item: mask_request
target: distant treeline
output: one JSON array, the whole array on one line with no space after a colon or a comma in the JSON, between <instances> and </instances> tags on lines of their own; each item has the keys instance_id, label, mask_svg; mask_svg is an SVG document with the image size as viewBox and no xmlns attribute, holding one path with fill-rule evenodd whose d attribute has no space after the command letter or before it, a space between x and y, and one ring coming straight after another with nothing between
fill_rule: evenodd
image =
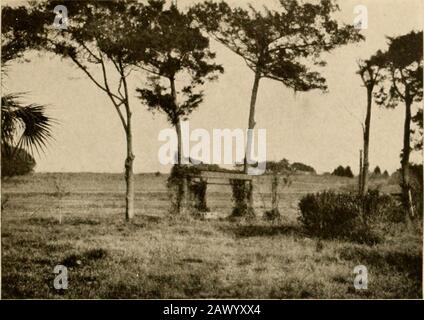
<instances>
[{"instance_id":1,"label":"distant treeline","mask_svg":"<svg viewBox=\"0 0 424 320\"><path fill-rule=\"evenodd\" d=\"M335 169L334 170L331 174L337 176L353 178L355 176L354 175L350 167L350 166L343 167L342 164ZM372 177L374 178L379 177L389 178L389 174L387 170L385 170L382 174L380 167L376 166L371 176Z\"/></svg>"},{"instance_id":2,"label":"distant treeline","mask_svg":"<svg viewBox=\"0 0 424 320\"><path fill-rule=\"evenodd\" d=\"M299 172L315 174L316 173L315 169L311 166L299 162L295 162L291 164L287 159L283 158L282 160L278 161L266 161L266 173L273 173L282 174L292 172ZM244 164L238 164L237 163L236 168L242 168Z\"/></svg>"},{"instance_id":3,"label":"distant treeline","mask_svg":"<svg viewBox=\"0 0 424 320\"><path fill-rule=\"evenodd\" d=\"M351 166L348 166L344 167L340 165L332 172L332 175L343 177L353 178L354 176L352 171L350 167Z\"/></svg>"}]
</instances>

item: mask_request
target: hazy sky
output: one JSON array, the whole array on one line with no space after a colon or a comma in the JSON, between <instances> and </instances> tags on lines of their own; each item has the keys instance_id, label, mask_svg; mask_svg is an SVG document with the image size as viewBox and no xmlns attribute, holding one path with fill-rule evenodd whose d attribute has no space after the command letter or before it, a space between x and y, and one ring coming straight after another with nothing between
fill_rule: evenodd
<instances>
[{"instance_id":1,"label":"hazy sky","mask_svg":"<svg viewBox=\"0 0 424 320\"><path fill-rule=\"evenodd\" d=\"M423 6L421 0L339 0L341 11L338 15L345 23L353 23L355 5L362 4L367 5L369 18L368 29L363 31L367 41L337 49L326 56L328 64L321 72L328 79L329 92L325 94L318 91L295 94L279 82L263 79L260 84L256 110L256 128L265 128L267 132L267 160L278 160L284 157L293 162L298 161L311 165L320 172L331 171L340 164L349 165L357 172L359 150L362 146L362 137L359 119L364 118L366 102L366 90L362 87L359 76L355 74L357 59L368 57L378 49L386 49L386 36L400 35L413 30L422 30L422 18ZM6 92L29 92L26 101L48 104L48 114L58 120L53 132L55 138L44 154L36 157L37 163L36 171L59 171L122 172L125 155L125 136L116 112L107 96L96 87L70 62L53 57L31 54L29 63L16 63L11 65L5 83ZM241 58L219 44L212 42L212 46L217 54L217 62L224 66L225 72L217 81L206 85L204 103L190 117L190 129L204 128L211 132L215 128L246 128L253 75ZM139 74L131 77L132 106L133 110L135 167L136 172L166 171L170 168L162 166L158 160L158 150L162 143L158 141L158 134L161 129L169 127L163 114L151 114L135 96L135 87L145 84L145 75ZM374 105L372 120L370 151L370 167L377 165L391 172L399 167L399 156L402 146L404 110L401 106L394 110L384 110ZM275 6L276 0L251 1L256 6ZM195 1L190 0L177 0L181 8ZM233 0L228 2L232 5L246 5L247 1ZM413 159L420 161L420 155L415 153Z\"/></svg>"}]
</instances>

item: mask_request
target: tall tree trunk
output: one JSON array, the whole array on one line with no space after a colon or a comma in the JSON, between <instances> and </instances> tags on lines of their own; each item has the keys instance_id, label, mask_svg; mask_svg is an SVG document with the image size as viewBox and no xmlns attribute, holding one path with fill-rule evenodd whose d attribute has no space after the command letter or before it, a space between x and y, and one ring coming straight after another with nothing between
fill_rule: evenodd
<instances>
[{"instance_id":1,"label":"tall tree trunk","mask_svg":"<svg viewBox=\"0 0 424 320\"><path fill-rule=\"evenodd\" d=\"M127 156L125 162L125 169L126 191L126 220L129 221L133 219L134 215L134 183L133 164L135 157L133 153L132 120L132 113L130 107L128 87L124 72L121 60L119 63L121 75L122 82L124 87L125 97L124 103L126 114L126 128L125 128L127 147Z\"/></svg>"},{"instance_id":2,"label":"tall tree trunk","mask_svg":"<svg viewBox=\"0 0 424 320\"><path fill-rule=\"evenodd\" d=\"M179 117L177 118L175 122L178 143L177 156L177 161L178 165L182 165L182 142L181 125L181 121ZM174 78L170 78L171 90L171 95L172 95L175 107L178 108L177 99L177 94L175 86L175 80Z\"/></svg>"},{"instance_id":3,"label":"tall tree trunk","mask_svg":"<svg viewBox=\"0 0 424 320\"><path fill-rule=\"evenodd\" d=\"M363 165L362 184L361 190L363 196L367 194L368 189L369 171L369 145L370 133L370 129L372 106L372 90L373 90L371 86L367 86L367 109L365 122L364 135Z\"/></svg>"},{"instance_id":4,"label":"tall tree trunk","mask_svg":"<svg viewBox=\"0 0 424 320\"><path fill-rule=\"evenodd\" d=\"M404 204L408 212L409 218L413 217L414 213L411 195L410 181L409 176L409 168L410 146L410 138L411 130L410 132L411 118L411 106L412 102L407 92L406 91L405 98L405 114L404 133L403 148L401 164L402 166L402 192Z\"/></svg>"},{"instance_id":5,"label":"tall tree trunk","mask_svg":"<svg viewBox=\"0 0 424 320\"><path fill-rule=\"evenodd\" d=\"M186 214L187 212L188 183L186 177L183 177L181 182L178 186L177 205L178 214ZM178 117L174 122L175 128L176 128L178 148L177 149L177 166L181 167L182 163L182 142L181 123L181 119ZM171 87L171 93L174 102L175 108L178 108L177 95L175 84L175 79L173 78L169 78Z\"/></svg>"},{"instance_id":6,"label":"tall tree trunk","mask_svg":"<svg viewBox=\"0 0 424 320\"><path fill-rule=\"evenodd\" d=\"M177 141L178 145L177 154L177 161L178 165L181 165L182 163L182 140L181 127L181 123L180 119L178 119L176 125Z\"/></svg>"},{"instance_id":7,"label":"tall tree trunk","mask_svg":"<svg viewBox=\"0 0 424 320\"><path fill-rule=\"evenodd\" d=\"M363 150L361 149L359 153L359 167L358 184L358 191L359 195L362 195L362 190L363 184L362 184L363 166Z\"/></svg>"},{"instance_id":8,"label":"tall tree trunk","mask_svg":"<svg viewBox=\"0 0 424 320\"><path fill-rule=\"evenodd\" d=\"M126 132L127 152L127 156L125 162L125 169L126 191L126 220L129 221L134 218L134 183L133 166L133 162L135 157L133 153L132 139L132 135L131 120L132 114L129 107L128 102L126 103L127 125Z\"/></svg>"},{"instance_id":9,"label":"tall tree trunk","mask_svg":"<svg viewBox=\"0 0 424 320\"><path fill-rule=\"evenodd\" d=\"M248 129L253 130L255 126L255 109L260 80L261 76L261 72L259 68L255 73L254 83L253 86L251 96L249 115ZM248 134L247 144L246 146L244 164L244 173L247 174L248 172L248 160L247 162L248 155L250 155L252 150L251 150L253 134L252 135Z\"/></svg>"}]
</instances>

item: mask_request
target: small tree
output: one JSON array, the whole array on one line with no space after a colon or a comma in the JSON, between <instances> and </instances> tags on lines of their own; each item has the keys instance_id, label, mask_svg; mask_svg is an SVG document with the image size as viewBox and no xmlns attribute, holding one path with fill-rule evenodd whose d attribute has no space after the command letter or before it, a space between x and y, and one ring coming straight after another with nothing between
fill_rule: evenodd
<instances>
[{"instance_id":1,"label":"small tree","mask_svg":"<svg viewBox=\"0 0 424 320\"><path fill-rule=\"evenodd\" d=\"M355 177L354 176L352 171L350 167L351 166L347 166L345 169L345 176L351 178Z\"/></svg>"},{"instance_id":2,"label":"small tree","mask_svg":"<svg viewBox=\"0 0 424 320\"><path fill-rule=\"evenodd\" d=\"M250 102L248 129L255 129L255 109L260 79L267 78L279 81L288 87L296 91L308 91L314 89L326 89L325 80L318 72L310 71L306 59L310 58L311 64L323 66L325 62L319 58L321 53L330 51L339 46L362 39L352 25L341 26L330 16L339 8L330 0L322 0L317 4L306 3L302 4L295 0L280 0L281 11L272 11L265 7L262 13L251 6L247 10L240 8L232 8L225 2L218 2L207 1L193 7L190 12L212 37L243 58L247 65L254 73L254 79ZM250 134L248 138L244 166L244 172L248 172L247 164L252 142Z\"/></svg>"},{"instance_id":3,"label":"small tree","mask_svg":"<svg viewBox=\"0 0 424 320\"><path fill-rule=\"evenodd\" d=\"M371 120L372 106L373 92L375 87L385 79L381 71L384 66L385 60L384 54L380 51L379 51L368 60L358 62L358 73L362 80L363 84L367 91L367 102L365 122L363 133L363 165L360 172L361 178L360 193L364 196L366 195L368 190L369 170L369 146L370 134Z\"/></svg>"},{"instance_id":4,"label":"small tree","mask_svg":"<svg viewBox=\"0 0 424 320\"><path fill-rule=\"evenodd\" d=\"M341 166L339 166L335 169L333 170L332 175L340 176L344 176L344 167L340 165Z\"/></svg>"},{"instance_id":5,"label":"small tree","mask_svg":"<svg viewBox=\"0 0 424 320\"><path fill-rule=\"evenodd\" d=\"M386 169L383 173L383 177L385 178L389 178L390 176L387 170Z\"/></svg>"},{"instance_id":6,"label":"small tree","mask_svg":"<svg viewBox=\"0 0 424 320\"><path fill-rule=\"evenodd\" d=\"M374 175L379 176L381 175L381 168L380 170L379 166L376 166L373 172Z\"/></svg>"},{"instance_id":7,"label":"small tree","mask_svg":"<svg viewBox=\"0 0 424 320\"><path fill-rule=\"evenodd\" d=\"M125 133L126 143L125 175L126 185L126 219L131 220L134 215L134 186L133 163L135 157L133 153L132 118L132 112L130 104L130 96L127 79L135 63L134 59L145 53L146 47L138 46L137 56L130 50L133 43L142 43L141 37L146 29L150 26L151 16L150 4L154 6L153 0L146 7L135 0L113 1L92 0L88 1L61 1L51 0L32 4L37 11L45 15L40 22L45 25L45 49L71 61L85 74L96 87L108 96L119 118ZM58 5L65 5L70 15L65 29L56 29L51 26L55 16L53 9Z\"/></svg>"},{"instance_id":8,"label":"small tree","mask_svg":"<svg viewBox=\"0 0 424 320\"><path fill-rule=\"evenodd\" d=\"M401 184L404 204L408 212L410 217L414 217L409 172L409 161L411 149L411 128L412 112L411 107L414 102L421 102L423 94L423 32L413 32L397 37L389 38L389 48L386 54L387 58L386 68L389 74L390 83L388 91L383 86L378 93L379 103L387 107L392 108L403 102L405 106L405 115L404 128L403 149L401 154L402 180Z\"/></svg>"},{"instance_id":9,"label":"small tree","mask_svg":"<svg viewBox=\"0 0 424 320\"><path fill-rule=\"evenodd\" d=\"M216 55L209 50L209 40L203 35L198 27L192 25L190 17L179 11L173 3L168 11L163 9L163 2L155 6L156 18L145 38L149 48L149 53L141 57L140 67L153 75L150 79L150 88L141 88L137 89L143 102L145 102L150 110L159 110L165 113L171 125L175 127L178 139L178 146L177 161L180 166L182 162L182 151L181 120L185 119L199 106L203 99L203 93L199 88L205 81L217 79L217 72L223 72L223 67L212 62ZM179 88L175 85L178 77L180 83L185 83Z\"/></svg>"}]
</instances>

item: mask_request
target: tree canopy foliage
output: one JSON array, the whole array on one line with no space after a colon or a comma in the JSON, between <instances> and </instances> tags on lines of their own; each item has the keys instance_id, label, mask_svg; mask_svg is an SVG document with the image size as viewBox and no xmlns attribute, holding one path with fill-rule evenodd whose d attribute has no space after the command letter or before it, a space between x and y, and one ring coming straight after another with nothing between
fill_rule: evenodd
<instances>
[{"instance_id":1,"label":"tree canopy foliage","mask_svg":"<svg viewBox=\"0 0 424 320\"><path fill-rule=\"evenodd\" d=\"M1 54L2 70L7 63L13 60L21 58L27 50L41 48L44 30L43 22L44 20L44 13L30 8L26 6L20 6L16 7L4 6L1 11L1 48L2 46Z\"/></svg>"},{"instance_id":2,"label":"tree canopy foliage","mask_svg":"<svg viewBox=\"0 0 424 320\"><path fill-rule=\"evenodd\" d=\"M423 91L423 31L417 32L414 31L398 37L388 37L389 43L389 48L385 54L385 67L389 75L389 85L382 85L377 95L379 104L391 108L395 107L402 101L409 103L418 102L422 101Z\"/></svg>"},{"instance_id":3,"label":"tree canopy foliage","mask_svg":"<svg viewBox=\"0 0 424 320\"><path fill-rule=\"evenodd\" d=\"M151 110L163 111L172 125L176 125L180 120L184 119L199 106L203 99L203 93L199 88L207 81L216 80L218 72L223 72L223 68L213 62L215 55L209 48L209 39L203 35L200 29L192 24L192 21L188 15L179 11L174 4L167 10L163 9L164 2L160 2L154 7L155 13L154 21L143 38L149 49L145 54L141 56L139 66L151 74L149 88L138 88L139 96ZM183 84L179 91L175 83L177 76ZM164 78L168 83L163 83Z\"/></svg>"},{"instance_id":4,"label":"tree canopy foliage","mask_svg":"<svg viewBox=\"0 0 424 320\"><path fill-rule=\"evenodd\" d=\"M331 16L339 7L330 0L322 0L315 4L309 3L301 3L296 0L280 0L280 10L274 11L265 7L262 12L250 5L249 9L233 8L223 1L219 2L207 1L193 7L190 12L209 34L244 59L249 68L260 76L281 81L288 87L298 91L307 91L311 89L326 89L325 80L318 72L309 70L309 66L306 59L316 65L322 66L326 64L319 54L345 44L364 39L352 25L341 25Z\"/></svg>"},{"instance_id":5,"label":"tree canopy foliage","mask_svg":"<svg viewBox=\"0 0 424 320\"><path fill-rule=\"evenodd\" d=\"M14 171L9 168L15 156L17 170L21 172L23 162L30 171L35 164L34 159L30 155L23 157L26 153L34 154L34 150L38 152L44 150L48 141L52 139L52 124L55 121L46 114L46 107L42 105L33 103L28 105L22 103L23 93L5 93L7 89L5 82L8 76L7 69L10 62L22 59L26 51L33 49L39 49L42 44L42 37L39 36L43 33L42 23L42 15L38 12L31 9L25 6L14 7L4 6L1 11L1 60L2 86L1 109L1 148L2 156L5 160L4 165L9 166L8 169L2 170L4 176L11 175Z\"/></svg>"}]
</instances>

